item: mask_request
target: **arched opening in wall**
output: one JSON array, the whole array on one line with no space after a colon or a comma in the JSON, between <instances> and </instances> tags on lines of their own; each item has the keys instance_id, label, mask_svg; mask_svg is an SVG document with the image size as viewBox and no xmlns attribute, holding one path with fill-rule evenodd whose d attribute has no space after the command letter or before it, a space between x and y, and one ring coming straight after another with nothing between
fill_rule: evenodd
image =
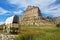
<instances>
[{"instance_id":1,"label":"arched opening in wall","mask_svg":"<svg viewBox=\"0 0 60 40\"><path fill-rule=\"evenodd\" d=\"M19 18L16 14L13 19L13 23L19 23Z\"/></svg>"}]
</instances>

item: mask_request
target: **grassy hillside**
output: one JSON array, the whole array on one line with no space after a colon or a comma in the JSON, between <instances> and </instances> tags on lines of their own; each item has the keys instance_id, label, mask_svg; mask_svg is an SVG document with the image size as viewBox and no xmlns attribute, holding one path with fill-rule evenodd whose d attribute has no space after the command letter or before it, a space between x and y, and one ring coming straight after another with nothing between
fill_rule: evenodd
<instances>
[{"instance_id":1,"label":"grassy hillside","mask_svg":"<svg viewBox=\"0 0 60 40\"><path fill-rule=\"evenodd\" d=\"M60 28L59 28L52 26L53 27L49 26L24 26L26 25L20 27L20 33L17 35L20 35L13 40L60 40Z\"/></svg>"}]
</instances>

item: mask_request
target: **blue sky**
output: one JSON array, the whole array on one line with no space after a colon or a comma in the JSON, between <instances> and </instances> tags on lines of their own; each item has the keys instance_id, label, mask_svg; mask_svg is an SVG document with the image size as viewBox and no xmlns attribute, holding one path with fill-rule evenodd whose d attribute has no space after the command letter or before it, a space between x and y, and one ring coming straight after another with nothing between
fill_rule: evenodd
<instances>
[{"instance_id":1,"label":"blue sky","mask_svg":"<svg viewBox=\"0 0 60 40\"><path fill-rule=\"evenodd\" d=\"M16 14L20 17L22 16L20 15L22 15L24 10L26 9L28 5L34 6L38 6L40 9L43 16L51 16L56 17L60 16L60 0L0 0L0 24L4 23L7 18L12 16Z\"/></svg>"}]
</instances>

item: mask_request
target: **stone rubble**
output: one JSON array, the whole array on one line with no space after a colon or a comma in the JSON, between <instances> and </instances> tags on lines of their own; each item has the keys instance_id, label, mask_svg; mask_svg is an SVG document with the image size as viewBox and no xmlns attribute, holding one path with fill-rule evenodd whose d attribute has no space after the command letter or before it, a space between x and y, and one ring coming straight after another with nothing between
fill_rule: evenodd
<instances>
[{"instance_id":1,"label":"stone rubble","mask_svg":"<svg viewBox=\"0 0 60 40\"><path fill-rule=\"evenodd\" d=\"M0 40L13 40L13 37L14 35L2 34L0 34Z\"/></svg>"}]
</instances>

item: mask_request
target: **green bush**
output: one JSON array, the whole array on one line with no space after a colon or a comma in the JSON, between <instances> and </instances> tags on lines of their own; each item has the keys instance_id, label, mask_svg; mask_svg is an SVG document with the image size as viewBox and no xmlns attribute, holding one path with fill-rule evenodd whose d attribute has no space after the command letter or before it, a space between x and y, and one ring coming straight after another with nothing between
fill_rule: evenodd
<instances>
[{"instance_id":1,"label":"green bush","mask_svg":"<svg viewBox=\"0 0 60 40\"><path fill-rule=\"evenodd\" d=\"M56 27L60 27L60 24L57 24Z\"/></svg>"}]
</instances>

